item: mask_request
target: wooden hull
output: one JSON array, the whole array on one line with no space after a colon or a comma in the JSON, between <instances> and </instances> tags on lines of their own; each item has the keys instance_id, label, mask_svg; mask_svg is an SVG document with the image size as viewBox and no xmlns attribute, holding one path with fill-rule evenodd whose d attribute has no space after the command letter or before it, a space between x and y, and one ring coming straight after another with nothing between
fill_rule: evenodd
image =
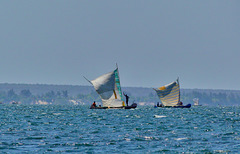
<instances>
[{"instance_id":1,"label":"wooden hull","mask_svg":"<svg viewBox=\"0 0 240 154\"><path fill-rule=\"evenodd\" d=\"M136 105L138 104L134 103L130 106L126 106L118 107L95 107L91 106L90 109L134 109L138 106Z\"/></svg>"}]
</instances>

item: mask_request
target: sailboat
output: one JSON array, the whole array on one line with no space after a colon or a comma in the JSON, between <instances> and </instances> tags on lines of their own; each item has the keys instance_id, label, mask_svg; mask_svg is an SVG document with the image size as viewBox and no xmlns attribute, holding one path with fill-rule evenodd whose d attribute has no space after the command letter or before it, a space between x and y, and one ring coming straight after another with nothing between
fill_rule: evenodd
<instances>
[{"instance_id":1,"label":"sailboat","mask_svg":"<svg viewBox=\"0 0 240 154\"><path fill-rule=\"evenodd\" d=\"M115 70L108 73L102 75L95 79L90 81L86 78L85 79L89 81L94 87L96 91L99 95L101 98L102 102L102 106L99 106L93 105L89 108L91 109L111 109L109 108L116 109L129 109L136 108L138 104L134 103L130 106L126 106L124 101L123 98L120 82L118 67Z\"/></svg>"},{"instance_id":2,"label":"sailboat","mask_svg":"<svg viewBox=\"0 0 240 154\"><path fill-rule=\"evenodd\" d=\"M199 99L198 98L194 98L193 100L194 102L194 106L201 106L199 103Z\"/></svg>"},{"instance_id":3,"label":"sailboat","mask_svg":"<svg viewBox=\"0 0 240 154\"><path fill-rule=\"evenodd\" d=\"M177 78L177 80L164 86L160 87L156 89L154 88L158 96L162 103L161 105L157 105L157 107L166 107L183 108L190 108L191 106L191 104L188 104L184 106L180 100L180 90L179 81Z\"/></svg>"}]
</instances>

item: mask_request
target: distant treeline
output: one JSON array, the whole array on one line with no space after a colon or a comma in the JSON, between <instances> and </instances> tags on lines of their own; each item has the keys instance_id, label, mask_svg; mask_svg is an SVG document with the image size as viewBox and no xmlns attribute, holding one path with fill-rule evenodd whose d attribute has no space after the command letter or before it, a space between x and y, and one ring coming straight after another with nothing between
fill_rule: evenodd
<instances>
[{"instance_id":1,"label":"distant treeline","mask_svg":"<svg viewBox=\"0 0 240 154\"><path fill-rule=\"evenodd\" d=\"M71 103L82 104L89 104L94 101L101 102L99 95L95 91L92 86L84 86L62 85L52 85L30 84L8 84L0 84L0 102L4 103L19 102L23 104L67 104ZM205 89L181 89L181 100L184 104L193 103L193 98L199 98L199 103L203 105L240 105L240 91L234 90L215 90ZM156 92L152 88L130 87L123 87L122 90L130 96L130 102L147 102L144 104L153 103L161 102L156 94Z\"/></svg>"},{"instance_id":2,"label":"distant treeline","mask_svg":"<svg viewBox=\"0 0 240 154\"><path fill-rule=\"evenodd\" d=\"M43 102L55 103L60 102L64 103L66 100L70 99L70 96L69 98L68 93L65 89L65 91L58 91L55 93L54 91L50 91L44 94L40 95L33 95L29 89L25 89L21 90L19 94L18 94L12 89L11 89L6 92L2 91L0 93L0 101L3 103L9 103L16 102L24 104L38 104L36 103L40 100Z\"/></svg>"},{"instance_id":3,"label":"distant treeline","mask_svg":"<svg viewBox=\"0 0 240 154\"><path fill-rule=\"evenodd\" d=\"M217 92L213 90L209 90L213 92L201 92L192 90L187 92L183 92L185 91L183 88L181 95L181 101L185 104L191 104L195 103L193 101L194 98L198 98L199 100L200 105L208 105L213 106L220 105L229 106L233 106L240 105L240 95L235 92L228 92L230 91L224 92ZM149 96L140 97L142 96L134 97L129 97L136 102L152 102L157 103L155 102L160 102L156 93L153 92L148 95Z\"/></svg>"},{"instance_id":4,"label":"distant treeline","mask_svg":"<svg viewBox=\"0 0 240 154\"><path fill-rule=\"evenodd\" d=\"M83 104L90 103L94 101L100 101L100 99L97 94L98 93L94 92L89 94L79 94L75 96L71 96L69 95L67 90L57 91L56 92L52 91L52 90L43 94L39 95L33 95L29 89L24 89L19 92L19 94L18 94L12 89L11 89L6 92L2 91L0 93L0 102L3 103L9 104L13 102L15 103L28 104L53 104L65 104L72 103Z\"/></svg>"}]
</instances>

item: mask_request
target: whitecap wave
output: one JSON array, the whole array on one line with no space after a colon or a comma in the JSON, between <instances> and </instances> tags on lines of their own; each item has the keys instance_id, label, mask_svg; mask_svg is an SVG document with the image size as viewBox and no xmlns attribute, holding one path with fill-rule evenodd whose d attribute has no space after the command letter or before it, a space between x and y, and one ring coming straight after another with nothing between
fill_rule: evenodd
<instances>
[{"instance_id":1,"label":"whitecap wave","mask_svg":"<svg viewBox=\"0 0 240 154\"><path fill-rule=\"evenodd\" d=\"M168 116L160 115L154 115L155 118L163 118Z\"/></svg>"},{"instance_id":2,"label":"whitecap wave","mask_svg":"<svg viewBox=\"0 0 240 154\"><path fill-rule=\"evenodd\" d=\"M189 138L177 138L174 140L180 141L181 140L185 140Z\"/></svg>"}]
</instances>

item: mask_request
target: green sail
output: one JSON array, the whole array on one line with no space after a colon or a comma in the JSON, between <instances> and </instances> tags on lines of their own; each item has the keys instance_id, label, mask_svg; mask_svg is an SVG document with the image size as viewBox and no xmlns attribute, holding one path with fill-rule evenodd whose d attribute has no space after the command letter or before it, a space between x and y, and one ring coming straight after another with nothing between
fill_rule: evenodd
<instances>
[{"instance_id":1,"label":"green sail","mask_svg":"<svg viewBox=\"0 0 240 154\"><path fill-rule=\"evenodd\" d=\"M123 98L121 88L119 75L118 70L118 68L114 71L115 75L115 82L120 96L122 101L123 101Z\"/></svg>"}]
</instances>

